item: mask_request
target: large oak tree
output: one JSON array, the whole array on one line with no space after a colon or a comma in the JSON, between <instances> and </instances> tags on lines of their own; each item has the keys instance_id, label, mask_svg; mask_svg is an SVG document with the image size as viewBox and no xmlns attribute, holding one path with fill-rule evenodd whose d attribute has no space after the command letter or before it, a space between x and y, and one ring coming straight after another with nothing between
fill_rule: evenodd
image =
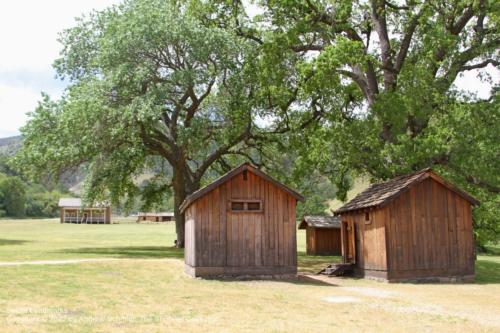
<instances>
[{"instance_id":1,"label":"large oak tree","mask_svg":"<svg viewBox=\"0 0 500 333\"><path fill-rule=\"evenodd\" d=\"M76 26L61 34L62 54L54 64L60 76L71 81L62 99L53 102L46 95L23 129L24 145L17 157L17 162L26 172L36 176L45 173L56 175L84 164L88 170L84 196L89 202L110 197L115 203L124 197L131 199L142 193L147 201L162 200L169 189L173 190L178 247L184 244L184 218L178 209L187 195L200 188L204 176L218 161L225 165L227 156L258 156L260 135L264 129L255 124L256 115L252 104L252 63L256 49L253 42L243 40L231 33L202 20L205 5L195 2L148 0L132 0L105 10L82 17ZM138 188L135 179L158 159L166 161L171 172L157 172L145 188Z\"/></svg>"},{"instance_id":2,"label":"large oak tree","mask_svg":"<svg viewBox=\"0 0 500 333\"><path fill-rule=\"evenodd\" d=\"M483 203L475 214L476 230L482 241L499 237L498 204L500 198L498 134L499 105L498 96L498 73L500 36L498 26L500 17L498 1L478 0L467 1L403 0L330 1L326 0L259 0L260 13L252 21L244 20L246 6L240 1L220 1L220 7L225 17L232 17L232 28L241 38L258 42L264 51L261 61L261 80L268 88L269 99L281 104L281 128L294 127L298 119L313 115L318 120L311 126L292 132L291 147L300 157L297 162L298 174L320 169L337 183L340 197L349 186L349 178L356 173L368 173L375 179L385 179L431 165L481 199ZM489 98L482 100L457 89L454 84L461 75L471 71L491 82L492 91Z\"/></svg>"}]
</instances>

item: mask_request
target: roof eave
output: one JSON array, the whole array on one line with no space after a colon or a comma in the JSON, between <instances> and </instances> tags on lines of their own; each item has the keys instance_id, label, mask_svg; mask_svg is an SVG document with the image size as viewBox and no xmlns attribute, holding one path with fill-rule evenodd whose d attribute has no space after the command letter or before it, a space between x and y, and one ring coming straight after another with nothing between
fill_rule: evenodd
<instances>
[{"instance_id":1,"label":"roof eave","mask_svg":"<svg viewBox=\"0 0 500 333\"><path fill-rule=\"evenodd\" d=\"M220 177L210 184L194 192L186 198L183 202L180 207L180 212L184 213L187 208L195 201L201 197L208 193L220 185L230 180L242 172L248 170L254 173L260 177L274 184L285 192L289 194L294 197L298 201L304 202L304 197L297 192L264 173L257 168L253 166L250 163L246 162L230 171L224 175Z\"/></svg>"},{"instance_id":2,"label":"roof eave","mask_svg":"<svg viewBox=\"0 0 500 333\"><path fill-rule=\"evenodd\" d=\"M410 184L403 189L395 193L388 197L382 202L379 204L366 206L357 208L345 209L340 208L332 212L336 215L339 215L351 212L357 211L361 211L371 209L377 209L385 207L393 201L398 197L409 190L413 186L429 178L431 178L439 183L445 187L449 190L455 193L460 196L474 206L478 206L481 202L464 191L458 188L452 184L448 182L443 178L437 174L430 168L427 168L423 170L421 175L417 178ZM355 198L351 199L354 200Z\"/></svg>"}]
</instances>

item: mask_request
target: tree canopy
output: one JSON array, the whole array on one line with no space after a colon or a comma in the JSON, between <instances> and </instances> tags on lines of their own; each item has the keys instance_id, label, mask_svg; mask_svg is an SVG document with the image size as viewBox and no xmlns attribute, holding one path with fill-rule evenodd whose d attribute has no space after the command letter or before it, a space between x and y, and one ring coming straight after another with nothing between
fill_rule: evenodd
<instances>
[{"instance_id":1,"label":"tree canopy","mask_svg":"<svg viewBox=\"0 0 500 333\"><path fill-rule=\"evenodd\" d=\"M251 64L254 50L252 44L221 28L208 25L198 18L204 7L195 3L185 4L176 1L134 0L81 18L76 26L65 31L60 38L63 48L61 58L54 63L59 75L70 80L71 84L60 101L52 101L46 96L32 115L30 121L23 129L24 145L17 159L26 172L36 174L41 172L57 174L82 164L87 164L86 197L89 202L109 195L114 203L123 197L131 199L138 195L145 195L147 202L161 201L173 189L178 241L182 246L184 222L178 208L186 196L199 188L204 174L225 156L242 155L257 147L255 134L259 129L255 122L256 115L251 106L252 98ZM158 158L167 161L172 172L158 171L145 188L138 188L134 178Z\"/></svg>"},{"instance_id":2,"label":"tree canopy","mask_svg":"<svg viewBox=\"0 0 500 333\"><path fill-rule=\"evenodd\" d=\"M499 57L498 2L485 0L415 1L338 1L310 0L288 1L257 1L263 11L252 20L238 19L246 14L243 2L225 3L221 11L231 13L233 30L243 38L255 41L261 45L263 51L260 74L269 98L284 106L278 111L283 128L294 127L289 138L290 148L300 156L296 162L296 173L304 175L319 170L333 180L338 188L337 197L344 198L354 176L367 173L376 181L431 166L480 199L484 204L475 212L476 235L480 241L497 238L500 232L497 216L500 187L498 162L499 158L498 103L498 73ZM454 84L460 75L473 70L479 78L490 82L492 89L489 99L483 100L459 90ZM316 120L308 127L296 126L308 115Z\"/></svg>"},{"instance_id":3,"label":"tree canopy","mask_svg":"<svg viewBox=\"0 0 500 333\"><path fill-rule=\"evenodd\" d=\"M313 178L327 177L336 187L336 196L343 200L354 176L368 174L376 181L430 166L477 197L483 204L475 212L476 235L480 242L498 238L500 226L498 222L500 186L499 176L499 83L488 72L499 69L499 3L487 0L407 1L370 0L366 1L286 0L254 1L260 12L252 17L245 2L220 0L203 1L129 0L120 5L81 18L76 26L61 34L63 50L55 65L61 77L69 79L71 83L62 99L54 102L45 96L23 130L24 146L17 158L18 164L28 173L59 173L82 164L87 165L86 195L89 201L108 195L116 202L121 198L145 197L147 203L162 200L173 191L178 237L182 246L184 220L178 208L186 196L199 188L205 181L242 158L266 165L278 173L288 173L302 189ZM454 83L461 74L477 70L483 79L491 81L492 91L489 98L482 100L458 90ZM138 188L135 179L148 165L157 164L159 160L168 162L168 168L158 170L147 187ZM307 209L316 213L325 203L315 196ZM292 157L292 166L277 167L285 154Z\"/></svg>"}]
</instances>

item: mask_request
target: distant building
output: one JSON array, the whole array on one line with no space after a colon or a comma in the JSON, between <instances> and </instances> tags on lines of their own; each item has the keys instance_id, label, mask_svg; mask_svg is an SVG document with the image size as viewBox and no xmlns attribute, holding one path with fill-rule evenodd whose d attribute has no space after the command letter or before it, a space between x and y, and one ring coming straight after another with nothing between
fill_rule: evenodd
<instances>
[{"instance_id":1,"label":"distant building","mask_svg":"<svg viewBox=\"0 0 500 333\"><path fill-rule=\"evenodd\" d=\"M341 255L341 223L339 217L329 216L304 216L298 228L299 229L306 229L306 250L308 255Z\"/></svg>"},{"instance_id":2,"label":"distant building","mask_svg":"<svg viewBox=\"0 0 500 333\"><path fill-rule=\"evenodd\" d=\"M111 224L111 207L107 204L100 204L90 207L83 206L80 198L61 198L58 205L60 208L60 219L61 223L94 224Z\"/></svg>"},{"instance_id":3,"label":"distant building","mask_svg":"<svg viewBox=\"0 0 500 333\"><path fill-rule=\"evenodd\" d=\"M138 214L138 218L137 222L147 221L154 222L167 222L174 221L174 213L172 212L139 212Z\"/></svg>"}]
</instances>

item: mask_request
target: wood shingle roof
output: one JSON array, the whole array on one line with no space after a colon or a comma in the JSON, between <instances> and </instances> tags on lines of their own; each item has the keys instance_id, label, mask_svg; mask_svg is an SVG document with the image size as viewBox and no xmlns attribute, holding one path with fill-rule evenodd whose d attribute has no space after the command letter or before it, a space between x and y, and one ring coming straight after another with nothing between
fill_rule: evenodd
<instances>
[{"instance_id":1,"label":"wood shingle roof","mask_svg":"<svg viewBox=\"0 0 500 333\"><path fill-rule=\"evenodd\" d=\"M462 197L474 205L478 205L480 202L465 192L457 188L438 175L431 168L427 168L411 174L400 176L385 182L372 184L364 191L360 193L354 198L338 209L333 212L336 214L345 213L345 212L384 206L398 196L403 193L412 185L420 182L430 177L441 184Z\"/></svg>"},{"instance_id":2,"label":"wood shingle roof","mask_svg":"<svg viewBox=\"0 0 500 333\"><path fill-rule=\"evenodd\" d=\"M341 223L339 218L335 216L304 216L300 224L299 225L298 229L306 229L307 225L311 227L318 228L340 228L340 223Z\"/></svg>"}]
</instances>

